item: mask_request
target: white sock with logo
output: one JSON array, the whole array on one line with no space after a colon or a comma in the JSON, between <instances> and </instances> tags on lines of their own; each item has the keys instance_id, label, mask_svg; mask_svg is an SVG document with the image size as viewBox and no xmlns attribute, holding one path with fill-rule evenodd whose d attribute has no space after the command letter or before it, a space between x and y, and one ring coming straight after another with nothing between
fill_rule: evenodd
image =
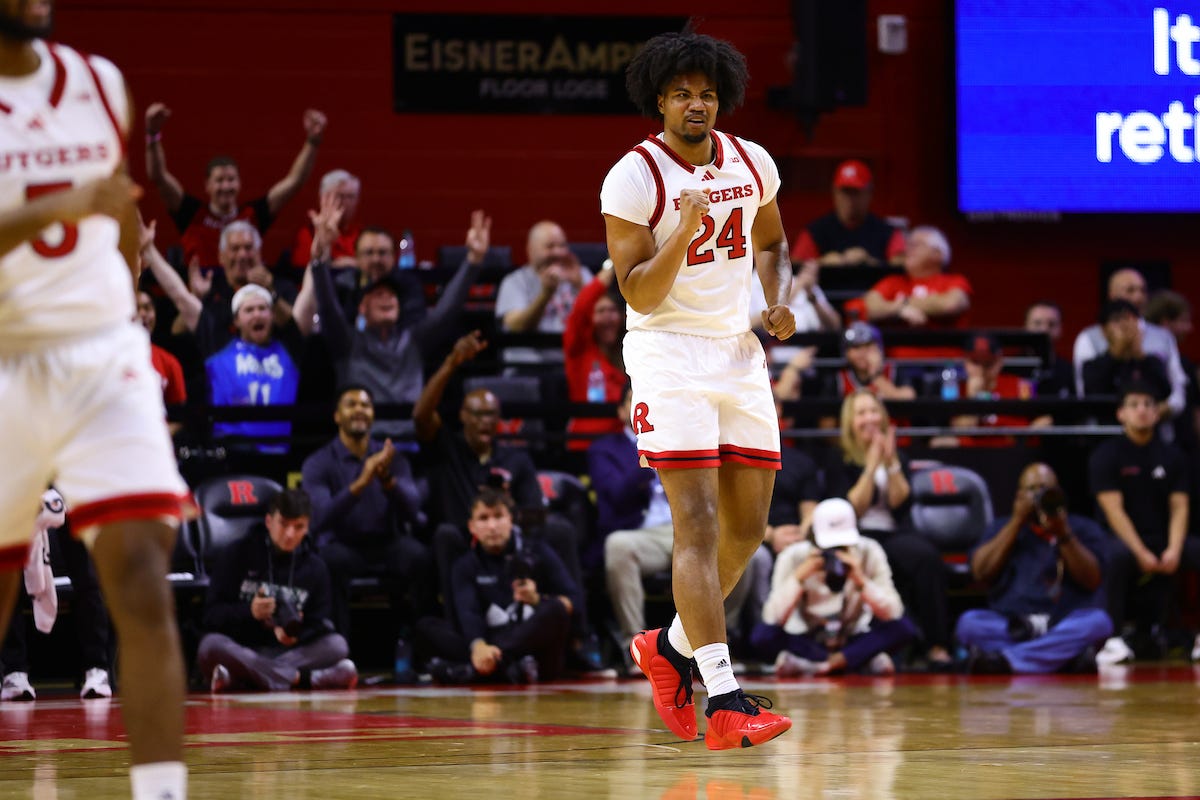
<instances>
[{"instance_id":1,"label":"white sock with logo","mask_svg":"<svg viewBox=\"0 0 1200 800\"><path fill-rule=\"evenodd\" d=\"M680 617L676 614L673 619L671 624L668 629L667 635L668 641L674 649L686 658L693 658L693 649L684 631Z\"/></svg>"},{"instance_id":2,"label":"white sock with logo","mask_svg":"<svg viewBox=\"0 0 1200 800\"><path fill-rule=\"evenodd\" d=\"M724 643L714 643L696 648L694 653L705 687L710 698L738 690L740 688L732 669L728 645Z\"/></svg>"},{"instance_id":3,"label":"white sock with logo","mask_svg":"<svg viewBox=\"0 0 1200 800\"><path fill-rule=\"evenodd\" d=\"M187 769L185 763L176 761L174 762L158 762L133 765L130 769L130 775L134 800L186 800Z\"/></svg>"}]
</instances>

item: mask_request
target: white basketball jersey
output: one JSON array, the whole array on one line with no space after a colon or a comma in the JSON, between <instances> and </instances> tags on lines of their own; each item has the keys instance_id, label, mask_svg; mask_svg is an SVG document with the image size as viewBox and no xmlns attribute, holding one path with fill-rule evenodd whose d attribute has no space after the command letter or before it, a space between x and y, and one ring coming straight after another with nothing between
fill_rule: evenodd
<instances>
[{"instance_id":1,"label":"white basketball jersey","mask_svg":"<svg viewBox=\"0 0 1200 800\"><path fill-rule=\"evenodd\" d=\"M122 130L129 116L123 80L117 68L104 59L83 56L68 47L39 41L32 43L42 61L36 73L22 78L0 78L0 210L9 211L42 194L60 191L113 173L124 157ZM53 224L0 259L0 351L24 351L128 322L135 311L130 271L118 250L119 226L110 216L91 216L76 225Z\"/></svg>"},{"instance_id":2,"label":"white basketball jersey","mask_svg":"<svg viewBox=\"0 0 1200 800\"><path fill-rule=\"evenodd\" d=\"M601 191L601 212L650 228L660 249L679 223L678 199L684 188L707 190L710 208L689 246L685 260L668 295L658 307L646 315L627 309L628 329L662 330L709 337L735 336L748 330L751 279L757 280L751 234L758 208L774 200L780 184L777 167L761 145L713 130L714 158L710 164L697 166L688 163L666 145L662 136L650 137L627 153L608 173Z\"/></svg>"}]
</instances>

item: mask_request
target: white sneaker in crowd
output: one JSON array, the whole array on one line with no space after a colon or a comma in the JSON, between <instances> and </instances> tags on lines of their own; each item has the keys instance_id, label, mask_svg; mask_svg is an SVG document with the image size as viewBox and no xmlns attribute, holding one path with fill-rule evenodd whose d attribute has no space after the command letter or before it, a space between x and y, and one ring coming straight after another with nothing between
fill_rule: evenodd
<instances>
[{"instance_id":1,"label":"white sneaker in crowd","mask_svg":"<svg viewBox=\"0 0 1200 800\"><path fill-rule=\"evenodd\" d=\"M215 694L220 693L227 689L230 685L232 681L231 677L226 667L218 664L213 670L210 683L210 691Z\"/></svg>"},{"instance_id":2,"label":"white sneaker in crowd","mask_svg":"<svg viewBox=\"0 0 1200 800\"><path fill-rule=\"evenodd\" d=\"M1200 661L1200 634L1197 634L1190 656L1191 661L1195 662Z\"/></svg>"},{"instance_id":3,"label":"white sneaker in crowd","mask_svg":"<svg viewBox=\"0 0 1200 800\"><path fill-rule=\"evenodd\" d=\"M1113 636L1106 641L1103 647L1096 655L1096 664L1101 665L1110 665L1130 662L1134 660L1135 654L1122 637L1118 636Z\"/></svg>"},{"instance_id":4,"label":"white sneaker in crowd","mask_svg":"<svg viewBox=\"0 0 1200 800\"><path fill-rule=\"evenodd\" d=\"M817 674L819 665L815 662L802 658L785 650L780 652L774 663L776 677L785 677L812 676Z\"/></svg>"},{"instance_id":5,"label":"white sneaker in crowd","mask_svg":"<svg viewBox=\"0 0 1200 800\"><path fill-rule=\"evenodd\" d=\"M4 676L0 691L0 700L7 701L31 701L36 699L36 694L25 672L11 672Z\"/></svg>"},{"instance_id":6,"label":"white sneaker in crowd","mask_svg":"<svg viewBox=\"0 0 1200 800\"><path fill-rule=\"evenodd\" d=\"M315 689L352 689L357 685L358 675L355 664L352 660L345 658L330 667L313 671L311 675L311 686Z\"/></svg>"},{"instance_id":7,"label":"white sneaker in crowd","mask_svg":"<svg viewBox=\"0 0 1200 800\"><path fill-rule=\"evenodd\" d=\"M887 652L881 652L874 656L868 664L867 672L872 675L891 675L895 674L895 666L893 660Z\"/></svg>"},{"instance_id":8,"label":"white sneaker in crowd","mask_svg":"<svg viewBox=\"0 0 1200 800\"><path fill-rule=\"evenodd\" d=\"M112 691L107 670L100 668L92 668L87 670L81 691L81 699L111 698Z\"/></svg>"}]
</instances>

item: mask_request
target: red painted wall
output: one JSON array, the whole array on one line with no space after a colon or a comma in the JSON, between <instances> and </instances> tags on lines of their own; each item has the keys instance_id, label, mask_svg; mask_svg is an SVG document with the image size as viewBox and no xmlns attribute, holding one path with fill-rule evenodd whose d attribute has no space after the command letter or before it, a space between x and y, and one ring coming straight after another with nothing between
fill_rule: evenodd
<instances>
[{"instance_id":1,"label":"red painted wall","mask_svg":"<svg viewBox=\"0 0 1200 800\"><path fill-rule=\"evenodd\" d=\"M227 153L240 160L246 194L261 192L286 171L302 140L299 116L307 105L324 109L331 121L316 173L342 166L364 177L363 220L413 230L423 258L436 244L460 243L471 208L483 207L494 217L494 239L522 257L525 230L539 217L557 218L576 241L603 238L597 194L610 163L656 125L637 117L398 115L391 111L391 16L394 11L498 13L495 2L457 0L418 3L377 0L172 0L60 0L58 38L113 59L125 70L139 108L161 99L175 112L163 136L170 168L194 193L201 193L203 164L211 154ZM1200 297L1191 239L1200 225L1190 217L1079 217L1056 223L968 223L954 213L950 3L939 0L871 0L870 104L821 117L811 141L789 113L766 108L766 87L787 82L791 26L787 0L742 0L738 3L614 0L568 12L555 0L524 0L504 6L513 13L693 14L700 31L729 39L747 55L753 79L746 106L722 126L765 145L779 159L785 182L779 201L789 231L828 209L828 179L838 158L864 157L876 170L876 211L943 226L955 249L954 267L968 275L977 290L973 320L988 325L1017 324L1024 304L1047 295L1065 305L1068 336L1090 322L1096 306L1098 264L1108 258L1169 259L1175 287L1191 297ZM908 17L910 51L896 57L874 49L874 18L884 12ZM316 195L315 178L282 216L266 241L268 258L286 246ZM144 176L140 123L131 151L134 174ZM143 210L162 219L161 232L172 234L160 203L151 196Z\"/></svg>"}]
</instances>

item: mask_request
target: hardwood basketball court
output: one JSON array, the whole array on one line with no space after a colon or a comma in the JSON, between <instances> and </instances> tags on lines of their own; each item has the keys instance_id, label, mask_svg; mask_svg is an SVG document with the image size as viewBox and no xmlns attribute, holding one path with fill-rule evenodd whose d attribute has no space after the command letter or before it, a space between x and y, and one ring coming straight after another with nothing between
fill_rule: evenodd
<instances>
[{"instance_id":1,"label":"hardwood basketball court","mask_svg":"<svg viewBox=\"0 0 1200 800\"><path fill-rule=\"evenodd\" d=\"M793 731L759 748L711 753L701 741L680 742L662 727L649 702L648 684L643 679L563 683L524 689L374 688L357 691L189 696L187 756L191 769L190 797L217 800L339 800L343 798L602 798L606 800L822 800L849 798L1200 798L1200 667L1147 665L1106 669L1100 676L1028 678L898 676L892 679L745 679L746 689L770 695L795 722ZM45 800L129 798L125 744L116 701L80 701L70 694L47 699L45 691L37 702L0 704L0 797Z\"/></svg>"}]
</instances>

